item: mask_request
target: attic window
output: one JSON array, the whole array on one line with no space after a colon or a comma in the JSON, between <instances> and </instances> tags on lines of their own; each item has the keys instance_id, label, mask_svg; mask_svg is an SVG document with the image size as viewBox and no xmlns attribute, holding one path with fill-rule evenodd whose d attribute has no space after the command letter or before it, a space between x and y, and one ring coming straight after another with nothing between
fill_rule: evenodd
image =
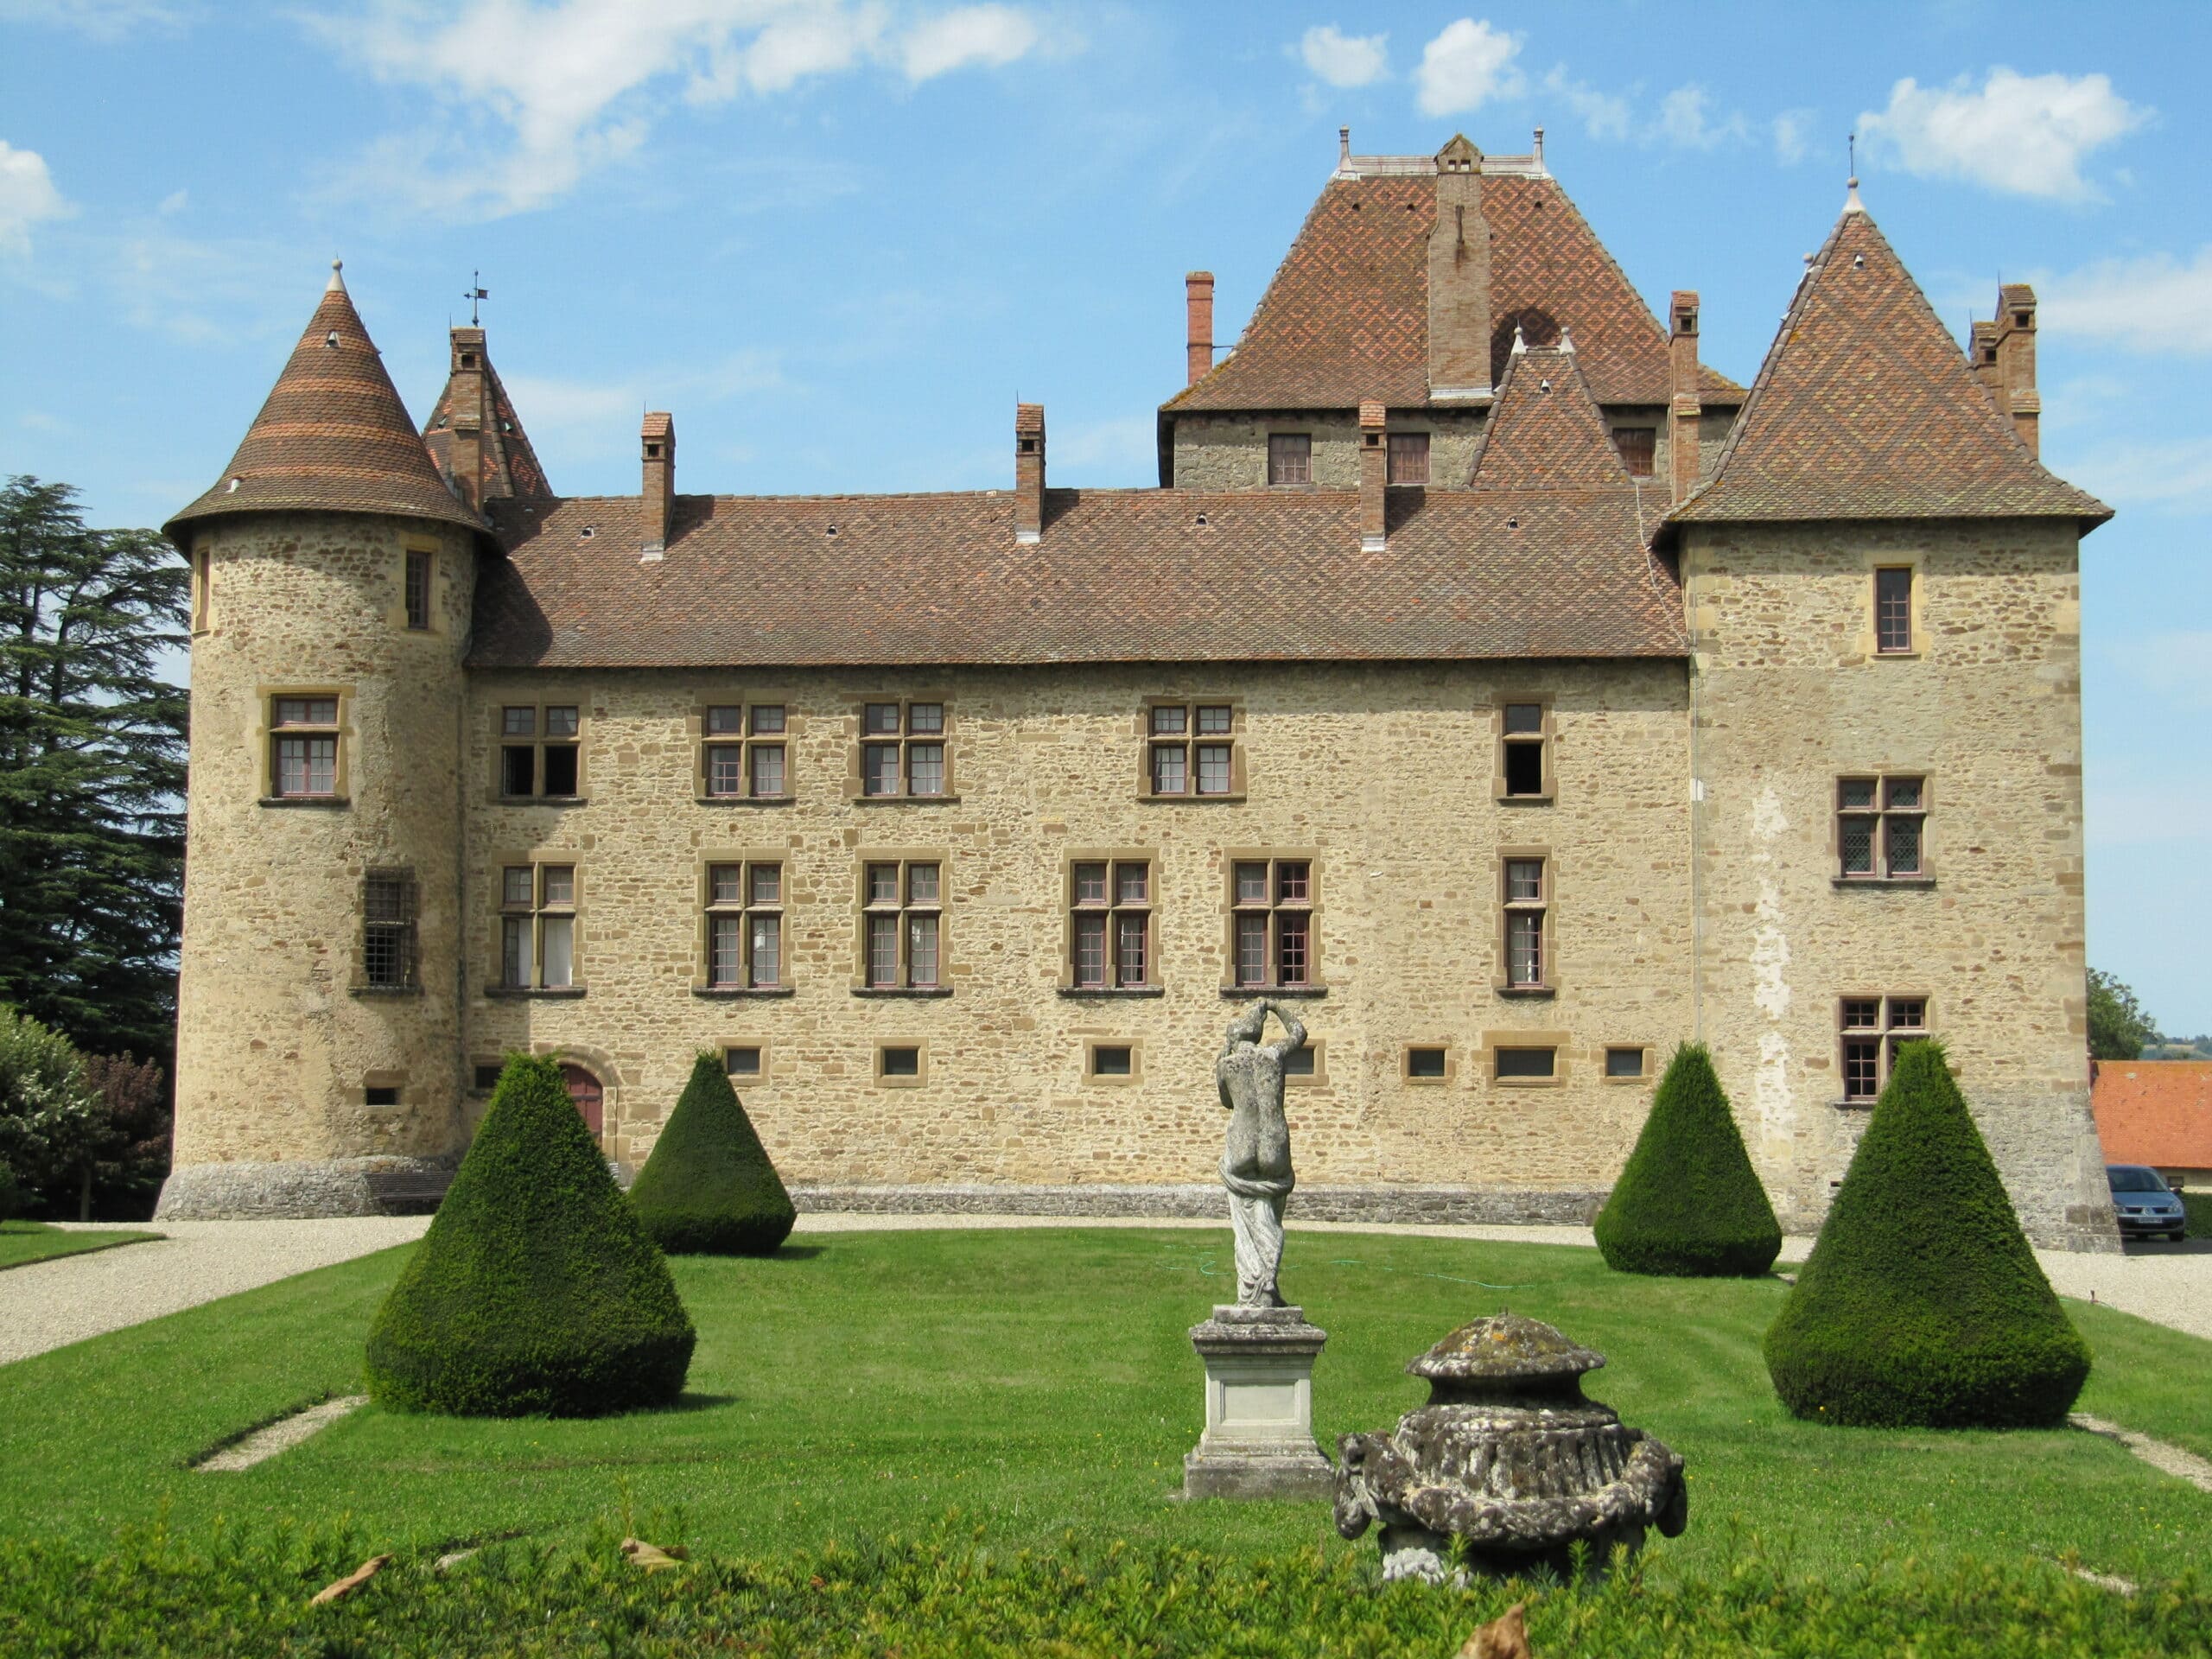
<instances>
[{"instance_id":1,"label":"attic window","mask_svg":"<svg viewBox=\"0 0 2212 1659\"><path fill-rule=\"evenodd\" d=\"M587 526L579 531L579 539L587 540L593 538L595 535L595 527Z\"/></svg>"},{"instance_id":2,"label":"attic window","mask_svg":"<svg viewBox=\"0 0 2212 1659\"><path fill-rule=\"evenodd\" d=\"M838 528L834 523L826 527L826 536L832 538L836 537L839 533Z\"/></svg>"},{"instance_id":3,"label":"attic window","mask_svg":"<svg viewBox=\"0 0 2212 1659\"><path fill-rule=\"evenodd\" d=\"M1863 254L1854 255L1853 264L1854 270L1864 270L1866 266L1866 260Z\"/></svg>"},{"instance_id":4,"label":"attic window","mask_svg":"<svg viewBox=\"0 0 2212 1659\"><path fill-rule=\"evenodd\" d=\"M327 334L325 344L327 348L336 348L340 343L340 336L336 331L333 330Z\"/></svg>"}]
</instances>

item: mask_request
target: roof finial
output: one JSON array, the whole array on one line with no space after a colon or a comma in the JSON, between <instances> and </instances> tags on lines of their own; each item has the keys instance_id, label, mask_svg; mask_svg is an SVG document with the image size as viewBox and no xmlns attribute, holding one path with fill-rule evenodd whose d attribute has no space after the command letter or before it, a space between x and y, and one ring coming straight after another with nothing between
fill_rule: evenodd
<instances>
[{"instance_id":1,"label":"roof finial","mask_svg":"<svg viewBox=\"0 0 2212 1659\"><path fill-rule=\"evenodd\" d=\"M1858 193L1859 181L1856 173L1855 153L1855 131L1847 135L1847 151L1849 171L1847 181L1848 192L1845 212L1862 213L1866 211Z\"/></svg>"},{"instance_id":2,"label":"roof finial","mask_svg":"<svg viewBox=\"0 0 2212 1659\"><path fill-rule=\"evenodd\" d=\"M1562 323L1560 331L1557 350L1563 354L1574 354L1576 349L1573 341L1570 329L1567 325Z\"/></svg>"},{"instance_id":3,"label":"roof finial","mask_svg":"<svg viewBox=\"0 0 2212 1659\"><path fill-rule=\"evenodd\" d=\"M1350 171L1350 128L1348 124L1339 127L1339 171Z\"/></svg>"},{"instance_id":4,"label":"roof finial","mask_svg":"<svg viewBox=\"0 0 2212 1659\"><path fill-rule=\"evenodd\" d=\"M1534 128L1533 156L1537 173L1541 175L1544 172L1544 149L1545 130L1541 124Z\"/></svg>"},{"instance_id":5,"label":"roof finial","mask_svg":"<svg viewBox=\"0 0 2212 1659\"><path fill-rule=\"evenodd\" d=\"M1528 348L1521 323L1517 320L1515 324L1513 342L1511 351L1513 355L1517 356L1525 354Z\"/></svg>"},{"instance_id":6,"label":"roof finial","mask_svg":"<svg viewBox=\"0 0 2212 1659\"><path fill-rule=\"evenodd\" d=\"M332 274L326 285L326 292L343 293L346 291L342 277L342 259L334 257L331 263Z\"/></svg>"},{"instance_id":7,"label":"roof finial","mask_svg":"<svg viewBox=\"0 0 2212 1659\"><path fill-rule=\"evenodd\" d=\"M480 326L478 307L480 301L489 296L487 289L480 286L480 270L473 270L471 289L465 291L463 296L471 300L471 324L473 327Z\"/></svg>"}]
</instances>

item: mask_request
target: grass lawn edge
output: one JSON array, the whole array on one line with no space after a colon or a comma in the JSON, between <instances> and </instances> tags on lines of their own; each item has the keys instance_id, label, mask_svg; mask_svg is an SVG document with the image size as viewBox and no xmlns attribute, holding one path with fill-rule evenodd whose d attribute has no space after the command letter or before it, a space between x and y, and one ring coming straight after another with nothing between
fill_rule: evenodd
<instances>
[{"instance_id":1,"label":"grass lawn edge","mask_svg":"<svg viewBox=\"0 0 2212 1659\"><path fill-rule=\"evenodd\" d=\"M86 1255L137 1243L160 1241L169 1236L157 1231L133 1230L75 1232L50 1230L35 1232L0 1231L0 1272L75 1255ZM16 1258L6 1255L12 1242L34 1240L47 1247Z\"/></svg>"}]
</instances>

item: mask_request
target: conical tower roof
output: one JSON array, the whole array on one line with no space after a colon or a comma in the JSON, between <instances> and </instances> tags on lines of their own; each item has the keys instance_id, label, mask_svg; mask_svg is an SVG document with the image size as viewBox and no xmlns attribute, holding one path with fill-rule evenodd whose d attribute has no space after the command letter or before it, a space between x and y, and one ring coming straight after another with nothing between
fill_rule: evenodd
<instances>
[{"instance_id":1,"label":"conical tower roof","mask_svg":"<svg viewBox=\"0 0 2212 1659\"><path fill-rule=\"evenodd\" d=\"M232 513L278 511L327 511L403 515L485 530L483 520L456 499L441 478L396 391L334 264L332 276L308 325L230 463L215 486L172 518L166 528Z\"/></svg>"},{"instance_id":2,"label":"conical tower roof","mask_svg":"<svg viewBox=\"0 0 2212 1659\"><path fill-rule=\"evenodd\" d=\"M2112 516L2107 505L2048 472L2027 449L1855 193L1803 278L1711 478L1670 515L1673 522L1950 517L2048 516L2076 518L2086 530Z\"/></svg>"},{"instance_id":3,"label":"conical tower roof","mask_svg":"<svg viewBox=\"0 0 2212 1659\"><path fill-rule=\"evenodd\" d=\"M442 476L454 476L454 422L456 416L475 415L480 426L479 495L488 514L500 499L544 502L555 497L512 399L489 356L481 327L452 330L456 362L423 428L423 443ZM472 347L480 368L463 368L459 362L463 349Z\"/></svg>"}]
</instances>

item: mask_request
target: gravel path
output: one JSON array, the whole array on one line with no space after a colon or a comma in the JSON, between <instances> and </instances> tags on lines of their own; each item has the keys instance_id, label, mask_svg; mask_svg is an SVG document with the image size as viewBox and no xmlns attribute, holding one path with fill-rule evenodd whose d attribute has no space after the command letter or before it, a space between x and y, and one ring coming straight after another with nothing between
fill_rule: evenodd
<instances>
[{"instance_id":1,"label":"gravel path","mask_svg":"<svg viewBox=\"0 0 2212 1659\"><path fill-rule=\"evenodd\" d=\"M429 1224L424 1217L293 1221L181 1221L159 1223L162 1241L27 1265L0 1274L0 1364L418 1237ZM2098 1302L2212 1340L2212 1240L2180 1244L2140 1244L2125 1256L2038 1250L2037 1257L2058 1293ZM798 1217L795 1235L959 1228L985 1230L1067 1226L1223 1230L1225 1223L1207 1219L1079 1218L939 1214L805 1213ZM1593 1237L1586 1226L1467 1226L1296 1222L1292 1233L1362 1233L1592 1246ZM1785 1240L1783 1262L1802 1262L1813 1241L1802 1237Z\"/></svg>"}]
</instances>

